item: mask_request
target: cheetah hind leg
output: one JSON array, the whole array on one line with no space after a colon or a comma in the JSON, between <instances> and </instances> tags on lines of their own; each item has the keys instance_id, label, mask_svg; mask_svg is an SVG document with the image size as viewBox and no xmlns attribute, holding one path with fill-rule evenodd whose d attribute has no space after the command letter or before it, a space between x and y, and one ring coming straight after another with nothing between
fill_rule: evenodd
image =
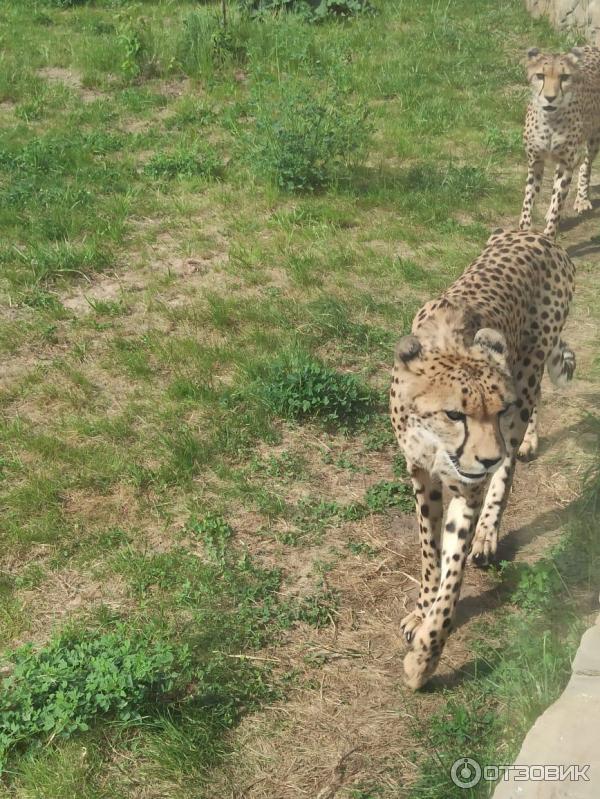
<instances>
[{"instance_id":1,"label":"cheetah hind leg","mask_svg":"<svg viewBox=\"0 0 600 799\"><path fill-rule=\"evenodd\" d=\"M596 134L587 142L586 149L586 154L579 171L578 186L577 195L573 206L575 211L579 214L592 209L593 207L589 197L589 191L592 163L598 152L600 145L600 136Z\"/></svg>"},{"instance_id":2,"label":"cheetah hind leg","mask_svg":"<svg viewBox=\"0 0 600 799\"><path fill-rule=\"evenodd\" d=\"M556 386L563 386L572 379L576 365L575 353L561 339L551 353L547 363L547 368L550 379ZM538 434L537 429L540 394L539 389L523 440L518 451L518 457L522 460L530 460L537 454L538 444Z\"/></svg>"},{"instance_id":3,"label":"cheetah hind leg","mask_svg":"<svg viewBox=\"0 0 600 799\"><path fill-rule=\"evenodd\" d=\"M548 375L553 384L559 387L564 386L572 380L576 366L576 357L574 353L562 339L558 343L551 352L547 360L546 365Z\"/></svg>"},{"instance_id":4,"label":"cheetah hind leg","mask_svg":"<svg viewBox=\"0 0 600 799\"><path fill-rule=\"evenodd\" d=\"M540 393L539 390L535 401L525 434L517 453L520 460L530 460L534 458L537 453L539 440L537 431L538 415L538 410L540 399Z\"/></svg>"}]
</instances>

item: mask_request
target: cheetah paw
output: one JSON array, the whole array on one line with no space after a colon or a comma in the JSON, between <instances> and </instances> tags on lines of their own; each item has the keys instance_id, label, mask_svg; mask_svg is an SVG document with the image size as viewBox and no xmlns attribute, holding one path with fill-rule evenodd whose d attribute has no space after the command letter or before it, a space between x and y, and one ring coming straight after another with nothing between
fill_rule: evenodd
<instances>
[{"instance_id":1,"label":"cheetah paw","mask_svg":"<svg viewBox=\"0 0 600 799\"><path fill-rule=\"evenodd\" d=\"M538 436L535 434L524 438L518 450L518 457L522 460L529 460L535 457L538 447Z\"/></svg>"},{"instance_id":2,"label":"cheetah paw","mask_svg":"<svg viewBox=\"0 0 600 799\"><path fill-rule=\"evenodd\" d=\"M473 564L478 567L482 568L488 566L494 558L497 550L497 540L495 536L493 537L486 535L481 536L476 536L473 540L470 552L468 558L468 562Z\"/></svg>"},{"instance_id":3,"label":"cheetah paw","mask_svg":"<svg viewBox=\"0 0 600 799\"><path fill-rule=\"evenodd\" d=\"M415 635L422 623L423 617L419 610L414 610L402 619L400 626L406 640L409 644L414 640Z\"/></svg>"},{"instance_id":4,"label":"cheetah paw","mask_svg":"<svg viewBox=\"0 0 600 799\"><path fill-rule=\"evenodd\" d=\"M438 661L430 655L428 657L423 654L412 651L405 656L403 664L404 667L405 683L410 689L417 690L425 685L435 670Z\"/></svg>"},{"instance_id":5,"label":"cheetah paw","mask_svg":"<svg viewBox=\"0 0 600 799\"><path fill-rule=\"evenodd\" d=\"M573 206L575 211L580 214L593 208L591 201L588 199L576 198Z\"/></svg>"}]
</instances>

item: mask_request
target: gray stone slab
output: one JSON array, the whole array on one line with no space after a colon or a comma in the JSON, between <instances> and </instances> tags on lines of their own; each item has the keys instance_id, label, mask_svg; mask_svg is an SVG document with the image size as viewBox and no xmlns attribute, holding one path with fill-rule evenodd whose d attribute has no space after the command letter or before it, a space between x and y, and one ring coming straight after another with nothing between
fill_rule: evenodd
<instances>
[{"instance_id":1,"label":"gray stone slab","mask_svg":"<svg viewBox=\"0 0 600 799\"><path fill-rule=\"evenodd\" d=\"M586 631L582 639L574 660L572 669L575 674L583 674L600 676L600 626L597 622L593 627Z\"/></svg>"},{"instance_id":2,"label":"gray stone slab","mask_svg":"<svg viewBox=\"0 0 600 799\"><path fill-rule=\"evenodd\" d=\"M553 26L560 29L567 28L572 28L584 34L590 43L599 44L600 20L600 0L525 0L525 5L534 17L538 17L543 15L547 16Z\"/></svg>"},{"instance_id":3,"label":"gray stone slab","mask_svg":"<svg viewBox=\"0 0 600 799\"><path fill-rule=\"evenodd\" d=\"M509 780L498 783L492 799L600 799L600 627L598 623L585 632L573 663L573 674L565 690L559 699L540 716L526 737L514 765L519 766L553 766L565 768L571 766L590 767L584 772L588 779L554 781L550 777L559 775L545 772L548 779L540 781L533 779L526 781L517 780L513 774ZM545 776L541 768L534 773L538 776Z\"/></svg>"}]
</instances>

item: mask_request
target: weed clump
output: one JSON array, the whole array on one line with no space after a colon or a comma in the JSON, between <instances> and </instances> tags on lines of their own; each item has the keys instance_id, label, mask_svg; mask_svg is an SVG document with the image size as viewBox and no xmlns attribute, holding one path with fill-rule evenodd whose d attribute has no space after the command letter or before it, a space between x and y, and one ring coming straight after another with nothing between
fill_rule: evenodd
<instances>
[{"instance_id":1,"label":"weed clump","mask_svg":"<svg viewBox=\"0 0 600 799\"><path fill-rule=\"evenodd\" d=\"M233 534L232 528L222 517L217 514L209 513L201 521L193 522L190 529L196 535L202 538L206 556L213 562L219 564L226 564L227 545Z\"/></svg>"},{"instance_id":2,"label":"weed clump","mask_svg":"<svg viewBox=\"0 0 600 799\"><path fill-rule=\"evenodd\" d=\"M17 743L39 736L68 738L77 731L86 731L95 718L106 714L122 722L138 719L144 707L174 687L177 677L188 669L189 655L186 647L177 648L159 640L151 641L149 634L130 635L124 625L110 633L94 636L83 630L63 632L38 652L28 645L17 650L12 657L12 673L2 681L0 693L0 768L4 765L8 753Z\"/></svg>"},{"instance_id":3,"label":"weed clump","mask_svg":"<svg viewBox=\"0 0 600 799\"><path fill-rule=\"evenodd\" d=\"M286 191L311 191L334 183L345 175L351 167L358 163L365 151L372 130L366 106L348 100L341 92L333 90L319 98L303 87L284 85L277 97L256 103L255 130L249 148L252 168Z\"/></svg>"},{"instance_id":4,"label":"weed clump","mask_svg":"<svg viewBox=\"0 0 600 799\"><path fill-rule=\"evenodd\" d=\"M317 418L327 423L340 426L356 424L367 419L374 413L377 400L376 393L353 375L340 373L320 362L306 357L297 357L291 360L281 359L273 362L264 374L259 386L259 395L271 412L284 418L298 420Z\"/></svg>"},{"instance_id":5,"label":"weed clump","mask_svg":"<svg viewBox=\"0 0 600 799\"><path fill-rule=\"evenodd\" d=\"M161 71L155 51L155 43L152 31L141 21L135 26L128 25L119 33L118 40L122 50L122 60L120 66L121 71L125 78L132 81L141 77L148 78L157 76Z\"/></svg>"},{"instance_id":6,"label":"weed clump","mask_svg":"<svg viewBox=\"0 0 600 799\"><path fill-rule=\"evenodd\" d=\"M209 179L217 177L221 173L223 165L217 153L212 147L206 145L201 148L197 148L193 151L182 150L171 153L158 153L152 157L144 167L144 173L150 177L172 179L179 177L203 177Z\"/></svg>"}]
</instances>

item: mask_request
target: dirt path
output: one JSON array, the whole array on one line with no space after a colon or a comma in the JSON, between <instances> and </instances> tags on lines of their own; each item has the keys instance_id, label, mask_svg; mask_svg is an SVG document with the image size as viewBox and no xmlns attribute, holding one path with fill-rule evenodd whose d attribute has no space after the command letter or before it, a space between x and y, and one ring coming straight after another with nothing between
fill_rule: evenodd
<instances>
[{"instance_id":1,"label":"dirt path","mask_svg":"<svg viewBox=\"0 0 600 799\"><path fill-rule=\"evenodd\" d=\"M234 734L236 754L214 795L253 799L330 799L355 796L351 788L376 782L385 797L409 796L416 769L408 745L422 720L444 701L439 687L450 687L470 675L473 622L491 613L500 604L492 576L472 568L468 572L459 608L458 629L450 639L431 690L414 695L402 685L402 661L406 648L399 631L399 620L413 601L419 567L413 518L390 514L343 526L327 534L327 545L342 547L349 538L371 542L384 556L372 559L345 559L327 575L328 585L340 591L340 615L327 630L299 629L288 644L269 653L280 671L293 671L297 677L288 699L246 719ZM545 380L541 421L540 457L528 464L519 464L511 503L505 517L499 559L534 561L560 537L565 508L576 498L593 438L586 435L585 414L599 406L600 386L591 379L598 327L595 317L595 268L600 269L600 237L593 239L600 226L600 200L595 201L595 211L579 219L567 214L560 240L575 259L578 269L577 295L564 336L578 355L577 377L567 391L557 391Z\"/></svg>"}]
</instances>

